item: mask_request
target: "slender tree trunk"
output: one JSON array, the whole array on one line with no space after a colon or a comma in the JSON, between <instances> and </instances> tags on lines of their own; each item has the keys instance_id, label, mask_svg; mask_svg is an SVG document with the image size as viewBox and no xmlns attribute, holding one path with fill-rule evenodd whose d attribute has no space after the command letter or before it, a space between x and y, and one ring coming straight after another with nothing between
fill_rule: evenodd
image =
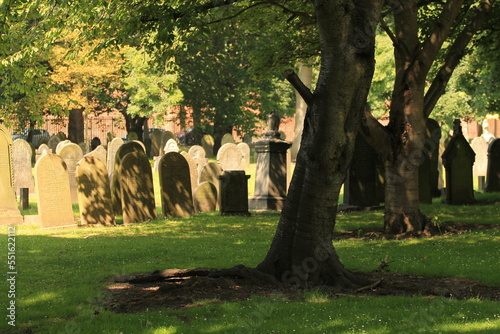
<instances>
[{"instance_id":1,"label":"slender tree trunk","mask_svg":"<svg viewBox=\"0 0 500 334\"><path fill-rule=\"evenodd\" d=\"M345 178L355 144L355 138L363 112L374 69L374 46L375 28L379 19L383 1L345 1L341 4L333 1L319 1L315 2L317 23L319 28L322 54L322 64L317 86L306 114L302 139L295 170L276 234L266 257L257 269L271 274L278 279L299 286L310 284L327 284L343 287L350 287L366 283L362 279L345 268L340 261L332 244L332 235L335 224L339 192Z\"/></svg>"}]
</instances>

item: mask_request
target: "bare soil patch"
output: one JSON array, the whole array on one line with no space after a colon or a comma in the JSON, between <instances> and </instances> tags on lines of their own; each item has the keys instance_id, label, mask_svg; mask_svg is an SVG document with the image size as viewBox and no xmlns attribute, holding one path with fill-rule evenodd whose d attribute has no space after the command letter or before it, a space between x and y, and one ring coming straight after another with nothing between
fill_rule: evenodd
<instances>
[{"instance_id":1,"label":"bare soil patch","mask_svg":"<svg viewBox=\"0 0 500 334\"><path fill-rule=\"evenodd\" d=\"M101 303L106 309L121 313L130 313L159 308L176 309L199 306L204 304L246 300L255 295L268 296L280 296L293 300L301 300L304 290L278 282L268 275L261 273L254 269L240 265L233 268L225 269L200 268L194 269L170 269L143 274L113 277L106 288L107 296ZM433 278L415 275L385 272L381 266L379 272L359 273L369 277L373 284L356 289L342 290L327 286L319 286L313 287L333 297L347 295L398 296L420 295L425 296L442 296L457 299L477 298L500 301L500 288L487 286L473 280L458 278ZM417 237L424 237L448 233L462 233L469 230L492 228L498 229L498 226L466 224L447 222L429 230ZM336 233L335 238L377 239L388 238L381 230L359 231ZM413 237L405 235L399 238Z\"/></svg>"}]
</instances>

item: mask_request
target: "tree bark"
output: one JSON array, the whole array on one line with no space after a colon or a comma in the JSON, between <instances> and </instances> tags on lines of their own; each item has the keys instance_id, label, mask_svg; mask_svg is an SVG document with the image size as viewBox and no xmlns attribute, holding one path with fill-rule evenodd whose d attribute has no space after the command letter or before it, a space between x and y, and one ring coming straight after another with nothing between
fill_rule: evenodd
<instances>
[{"instance_id":1,"label":"tree bark","mask_svg":"<svg viewBox=\"0 0 500 334\"><path fill-rule=\"evenodd\" d=\"M305 118L301 147L298 153L295 170L273 242L266 257L257 269L272 275L279 280L300 286L312 284L328 284L341 287L351 287L365 284L364 279L354 274L345 268L338 257L332 244L332 236L335 223L339 193L345 178L355 144L355 138L363 112L374 69L374 45L375 29L380 16L383 1L345 1L341 4L337 2L316 0L314 5L320 37L322 58L319 79Z\"/></svg>"},{"instance_id":2,"label":"tree bark","mask_svg":"<svg viewBox=\"0 0 500 334\"><path fill-rule=\"evenodd\" d=\"M425 221L419 207L419 184L418 176L419 166L423 162L422 155L426 138L426 120L428 116L424 111L424 91L426 77L444 42L449 35L456 18L460 12L463 1L459 0L453 1L449 0L444 6L433 30L424 42L420 43L418 38L419 30L417 19L418 11L418 1L401 2L399 10L394 12L395 30L394 36L396 36L395 51L396 76L391 105L389 129L391 145L391 151L385 164L386 170L385 213L384 223L385 231L390 234L411 233L420 233L425 227Z\"/></svg>"}]
</instances>

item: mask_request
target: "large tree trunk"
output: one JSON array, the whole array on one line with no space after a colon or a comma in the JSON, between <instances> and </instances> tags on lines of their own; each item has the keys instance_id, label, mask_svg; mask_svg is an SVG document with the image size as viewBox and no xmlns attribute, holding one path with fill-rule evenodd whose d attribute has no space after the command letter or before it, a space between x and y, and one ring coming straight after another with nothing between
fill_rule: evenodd
<instances>
[{"instance_id":1,"label":"large tree trunk","mask_svg":"<svg viewBox=\"0 0 500 334\"><path fill-rule=\"evenodd\" d=\"M269 252L258 268L282 281L302 286L309 284L328 284L343 287L350 287L365 283L363 279L344 268L338 257L332 244L332 236L336 218L339 192L344 180L351 159L358 127L364 108L374 69L374 44L375 30L381 10L383 1L347 1L342 4L332 1L319 1L315 2L317 23L319 28L322 56L322 64L317 86L307 112L304 127L301 146L289 191L276 233Z\"/></svg>"}]
</instances>

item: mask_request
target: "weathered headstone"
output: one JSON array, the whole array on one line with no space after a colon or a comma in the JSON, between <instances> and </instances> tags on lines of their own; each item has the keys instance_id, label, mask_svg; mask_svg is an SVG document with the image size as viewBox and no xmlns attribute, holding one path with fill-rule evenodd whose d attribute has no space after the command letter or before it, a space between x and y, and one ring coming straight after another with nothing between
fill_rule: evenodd
<instances>
[{"instance_id":1,"label":"weathered headstone","mask_svg":"<svg viewBox=\"0 0 500 334\"><path fill-rule=\"evenodd\" d=\"M38 210L40 221L42 227L58 227L75 225L72 207L69 178L66 165L64 161L59 155L53 154L48 154L41 157L37 162L35 166L35 180L37 192Z\"/></svg>"},{"instance_id":2,"label":"weathered headstone","mask_svg":"<svg viewBox=\"0 0 500 334\"><path fill-rule=\"evenodd\" d=\"M196 212L206 212L215 211L217 207L217 189L213 183L209 182L202 182L196 189L194 195L194 207Z\"/></svg>"},{"instance_id":3,"label":"weathered headstone","mask_svg":"<svg viewBox=\"0 0 500 334\"><path fill-rule=\"evenodd\" d=\"M179 148L176 140L171 138L171 139L168 140L163 149L164 153L173 152L179 152Z\"/></svg>"},{"instance_id":4,"label":"weathered headstone","mask_svg":"<svg viewBox=\"0 0 500 334\"><path fill-rule=\"evenodd\" d=\"M66 164L69 178L71 195L71 199L72 203L78 203L76 176L75 172L77 163L82 159L83 155L81 148L77 145L73 143L68 143L63 146L60 150L58 155L61 156Z\"/></svg>"},{"instance_id":5,"label":"weathered headstone","mask_svg":"<svg viewBox=\"0 0 500 334\"><path fill-rule=\"evenodd\" d=\"M478 186L479 190L484 191L485 179L487 174L488 160L488 144L484 137L475 137L471 142L471 146L475 153L475 160L473 168L473 177L478 178Z\"/></svg>"},{"instance_id":6,"label":"weathered headstone","mask_svg":"<svg viewBox=\"0 0 500 334\"><path fill-rule=\"evenodd\" d=\"M125 155L119 164L119 168L116 174L119 183L120 192L121 210L124 224L128 224L147 221L156 218L156 209L151 166L145 152L135 151Z\"/></svg>"},{"instance_id":7,"label":"weathered headstone","mask_svg":"<svg viewBox=\"0 0 500 334\"><path fill-rule=\"evenodd\" d=\"M219 193L219 176L222 175L223 171L219 164L212 162L208 162L203 168L199 176L199 183L206 182L204 181L210 182L215 185L217 189L217 193Z\"/></svg>"},{"instance_id":8,"label":"weathered headstone","mask_svg":"<svg viewBox=\"0 0 500 334\"><path fill-rule=\"evenodd\" d=\"M485 190L487 192L500 192L500 138L496 138L489 144L488 151L488 163L487 178Z\"/></svg>"},{"instance_id":9,"label":"weathered headstone","mask_svg":"<svg viewBox=\"0 0 500 334\"><path fill-rule=\"evenodd\" d=\"M59 136L55 135L54 135L50 137L47 145L48 145L51 150L52 153L56 153L56 148L60 141L61 143L61 139Z\"/></svg>"},{"instance_id":10,"label":"weathered headstone","mask_svg":"<svg viewBox=\"0 0 500 334\"><path fill-rule=\"evenodd\" d=\"M84 155L87 156L92 156L98 159L103 162L106 167L107 163L107 150L101 145L99 145L92 151Z\"/></svg>"},{"instance_id":11,"label":"weathered headstone","mask_svg":"<svg viewBox=\"0 0 500 334\"><path fill-rule=\"evenodd\" d=\"M186 152L184 151L179 153L185 158L188 163L191 183L192 194L194 194L195 189L198 187L198 181L199 175L197 167L197 165L191 156Z\"/></svg>"},{"instance_id":12,"label":"weathered headstone","mask_svg":"<svg viewBox=\"0 0 500 334\"><path fill-rule=\"evenodd\" d=\"M23 217L21 216L18 208L14 190L14 179L12 161L12 140L9 132L4 126L0 124L0 201L0 225L21 224L23 221Z\"/></svg>"},{"instance_id":13,"label":"weathered headstone","mask_svg":"<svg viewBox=\"0 0 500 334\"><path fill-rule=\"evenodd\" d=\"M12 143L13 164L14 182L14 186L16 194L20 194L20 188L28 188L30 192L34 192L34 179L32 173L32 148L30 144L26 141L22 139L17 139Z\"/></svg>"},{"instance_id":14,"label":"weathered headstone","mask_svg":"<svg viewBox=\"0 0 500 334\"><path fill-rule=\"evenodd\" d=\"M162 133L162 137L160 149L160 154L158 155L162 156L165 154L164 149L169 139L173 139L173 140L177 141L177 139L175 135L170 131L165 131Z\"/></svg>"},{"instance_id":15,"label":"weathered headstone","mask_svg":"<svg viewBox=\"0 0 500 334\"><path fill-rule=\"evenodd\" d=\"M219 201L220 215L243 215L247 216L250 215L248 208L249 208L248 201L248 181L249 175L245 175L245 171L226 171L219 177L220 183L220 190L218 200Z\"/></svg>"},{"instance_id":16,"label":"weathered headstone","mask_svg":"<svg viewBox=\"0 0 500 334\"><path fill-rule=\"evenodd\" d=\"M123 144L119 147L115 154L114 171L111 180L112 199L114 211L116 215L122 214L122 205L120 185L120 179L117 174L120 168L122 160L126 155L130 153L137 152L145 155L144 148L138 142L134 141L130 141Z\"/></svg>"},{"instance_id":17,"label":"weathered headstone","mask_svg":"<svg viewBox=\"0 0 500 334\"><path fill-rule=\"evenodd\" d=\"M242 154L235 143L226 143L220 148L217 154L217 159L220 165L224 171L237 170L242 170L241 164L242 158Z\"/></svg>"},{"instance_id":18,"label":"weathered headstone","mask_svg":"<svg viewBox=\"0 0 500 334\"><path fill-rule=\"evenodd\" d=\"M37 150L36 151L36 157L35 162L42 156L46 154L47 154L51 153L51 150L47 144L41 144Z\"/></svg>"},{"instance_id":19,"label":"weathered headstone","mask_svg":"<svg viewBox=\"0 0 500 334\"><path fill-rule=\"evenodd\" d=\"M229 133L225 133L227 134L224 134L221 140L221 147L226 144L229 143L235 143L235 141L233 135Z\"/></svg>"},{"instance_id":20,"label":"weathered headstone","mask_svg":"<svg viewBox=\"0 0 500 334\"><path fill-rule=\"evenodd\" d=\"M114 138L115 138L115 134L111 132L107 132L106 137L106 141L107 139L106 145L109 146L109 145ZM109 147L108 148L109 150Z\"/></svg>"},{"instance_id":21,"label":"weathered headstone","mask_svg":"<svg viewBox=\"0 0 500 334\"><path fill-rule=\"evenodd\" d=\"M129 132L126 137L127 141L137 141L139 138L138 134L135 132Z\"/></svg>"},{"instance_id":22,"label":"weathered headstone","mask_svg":"<svg viewBox=\"0 0 500 334\"><path fill-rule=\"evenodd\" d=\"M120 146L124 144L124 141L120 138L114 138L108 143L107 154L107 164L108 174L111 180L114 171L116 152L117 152Z\"/></svg>"},{"instance_id":23,"label":"weathered headstone","mask_svg":"<svg viewBox=\"0 0 500 334\"><path fill-rule=\"evenodd\" d=\"M159 173L163 214L168 217L190 217L194 212L194 210L189 166L187 161L179 152L167 152L161 159L159 169Z\"/></svg>"},{"instance_id":24,"label":"weathered headstone","mask_svg":"<svg viewBox=\"0 0 500 334\"><path fill-rule=\"evenodd\" d=\"M151 139L151 157L154 157L159 156L161 148L162 138L162 131L158 129L156 129L152 132Z\"/></svg>"},{"instance_id":25,"label":"weathered headstone","mask_svg":"<svg viewBox=\"0 0 500 334\"><path fill-rule=\"evenodd\" d=\"M245 170L250 166L251 151L250 146L246 143L240 143L236 145L238 146L237 147L240 152L242 156L241 162L240 164L242 169Z\"/></svg>"},{"instance_id":26,"label":"weathered headstone","mask_svg":"<svg viewBox=\"0 0 500 334\"><path fill-rule=\"evenodd\" d=\"M202 146L198 145L195 145L191 146L188 152L190 156L191 156L197 167L198 172L198 176L200 174L202 169L204 166L208 161L208 159L206 159L206 154L205 150Z\"/></svg>"},{"instance_id":27,"label":"weathered headstone","mask_svg":"<svg viewBox=\"0 0 500 334\"><path fill-rule=\"evenodd\" d=\"M214 147L215 143L214 139L211 135L207 134L203 136L201 141L201 145L204 149L206 153L206 157L209 158L213 157L214 155Z\"/></svg>"},{"instance_id":28,"label":"weathered headstone","mask_svg":"<svg viewBox=\"0 0 500 334\"><path fill-rule=\"evenodd\" d=\"M443 164L446 171L446 200L448 204L469 204L474 202L473 187L473 180L472 169L474 162L475 154L468 142L463 135L459 120L455 120L454 134L447 146L442 156Z\"/></svg>"},{"instance_id":29,"label":"weathered headstone","mask_svg":"<svg viewBox=\"0 0 500 334\"><path fill-rule=\"evenodd\" d=\"M67 140L62 140L57 144L55 153L58 154L59 154L59 153L62 148L63 147L68 144L72 143L71 141L66 139Z\"/></svg>"},{"instance_id":30,"label":"weathered headstone","mask_svg":"<svg viewBox=\"0 0 500 334\"><path fill-rule=\"evenodd\" d=\"M110 184L108 175L105 163L100 159L95 156L87 155L78 162L76 169L76 175L78 195L78 201L82 225L93 224L112 225L115 223L114 214L112 208Z\"/></svg>"}]
</instances>

